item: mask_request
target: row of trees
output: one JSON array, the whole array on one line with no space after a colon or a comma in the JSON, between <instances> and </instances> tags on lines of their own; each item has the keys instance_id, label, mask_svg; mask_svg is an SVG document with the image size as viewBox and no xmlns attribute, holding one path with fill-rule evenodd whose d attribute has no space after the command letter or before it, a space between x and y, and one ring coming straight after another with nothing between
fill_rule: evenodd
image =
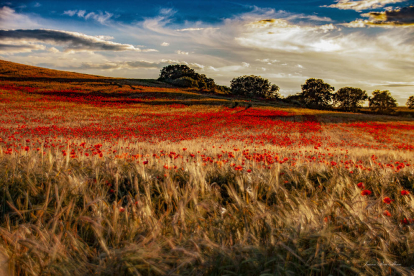
<instances>
[{"instance_id":1,"label":"row of trees","mask_svg":"<svg viewBox=\"0 0 414 276\"><path fill-rule=\"evenodd\" d=\"M324 109L329 109L334 107L346 111L358 111L367 99L369 102L369 107L373 110L379 113L390 113L397 105L396 101L388 90L382 91L378 90L374 90L370 98L365 91L359 88L347 87L340 88L335 94L335 88L328 84L321 79L310 78L301 86L302 92L289 96L283 100L313 108ZM222 92L251 97L257 97L269 99L281 99L279 92L280 88L276 85L271 83L266 79L254 75L237 77L232 80L230 87L216 85L214 80L203 75L197 73L186 65L169 65L161 70L159 80L183 87L189 87L201 89L218 90ZM406 103L409 108L414 108L414 96L411 96Z\"/></svg>"}]
</instances>

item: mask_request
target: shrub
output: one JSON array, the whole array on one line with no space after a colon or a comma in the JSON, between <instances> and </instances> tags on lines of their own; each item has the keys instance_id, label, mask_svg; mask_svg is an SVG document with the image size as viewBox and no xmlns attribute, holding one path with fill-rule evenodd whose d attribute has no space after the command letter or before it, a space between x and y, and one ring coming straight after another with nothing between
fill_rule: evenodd
<instances>
[{"instance_id":1,"label":"shrub","mask_svg":"<svg viewBox=\"0 0 414 276\"><path fill-rule=\"evenodd\" d=\"M260 96L266 98L280 98L279 89L278 85L272 84L266 79L261 78L263 77L257 76L252 75L250 76L243 76L235 78L231 81L231 90L232 94L239 95L250 96L254 97L255 96Z\"/></svg>"},{"instance_id":2,"label":"shrub","mask_svg":"<svg viewBox=\"0 0 414 276\"><path fill-rule=\"evenodd\" d=\"M185 76L170 81L170 83L176 86L183 87L199 87L197 81L189 77Z\"/></svg>"}]
</instances>

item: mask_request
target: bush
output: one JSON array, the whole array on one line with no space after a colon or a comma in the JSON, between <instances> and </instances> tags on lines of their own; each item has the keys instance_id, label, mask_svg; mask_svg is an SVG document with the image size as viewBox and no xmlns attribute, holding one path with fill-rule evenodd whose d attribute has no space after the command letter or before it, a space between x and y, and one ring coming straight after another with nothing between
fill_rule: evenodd
<instances>
[{"instance_id":1,"label":"bush","mask_svg":"<svg viewBox=\"0 0 414 276\"><path fill-rule=\"evenodd\" d=\"M279 89L278 85L272 84L266 79L261 78L263 77L257 76L252 75L250 76L243 76L235 78L231 81L231 93L237 95L252 96L250 97L260 96L266 98L280 98Z\"/></svg>"},{"instance_id":2,"label":"bush","mask_svg":"<svg viewBox=\"0 0 414 276\"><path fill-rule=\"evenodd\" d=\"M170 83L176 86L183 87L198 87L198 82L193 79L189 77L185 76L170 81Z\"/></svg>"},{"instance_id":3,"label":"bush","mask_svg":"<svg viewBox=\"0 0 414 276\"><path fill-rule=\"evenodd\" d=\"M231 91L230 87L226 86L216 85L216 90L217 90L225 94L230 94L231 92Z\"/></svg>"},{"instance_id":4,"label":"bush","mask_svg":"<svg viewBox=\"0 0 414 276\"><path fill-rule=\"evenodd\" d=\"M396 100L392 97L390 92L387 90L382 91L378 90L376 90L372 92L373 96L374 97L369 98L369 107L374 111L380 113L390 113L394 111L393 107L397 107L397 105Z\"/></svg>"}]
</instances>

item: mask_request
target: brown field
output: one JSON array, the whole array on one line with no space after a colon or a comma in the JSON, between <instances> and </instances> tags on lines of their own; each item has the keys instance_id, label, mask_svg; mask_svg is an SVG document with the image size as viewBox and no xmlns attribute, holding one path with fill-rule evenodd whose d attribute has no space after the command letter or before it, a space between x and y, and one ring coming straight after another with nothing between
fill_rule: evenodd
<instances>
[{"instance_id":1,"label":"brown field","mask_svg":"<svg viewBox=\"0 0 414 276\"><path fill-rule=\"evenodd\" d=\"M279 101L268 102L173 87L154 80L118 79L64 72L0 61L0 271L9 269L11 275L304 275L414 275L414 119L408 117L312 110L295 107ZM2 258L8 263L2 266Z\"/></svg>"}]
</instances>

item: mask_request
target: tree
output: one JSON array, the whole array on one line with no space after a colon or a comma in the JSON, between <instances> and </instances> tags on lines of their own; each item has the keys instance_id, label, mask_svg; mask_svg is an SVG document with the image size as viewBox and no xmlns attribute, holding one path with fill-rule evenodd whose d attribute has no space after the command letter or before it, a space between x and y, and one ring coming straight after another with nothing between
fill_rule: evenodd
<instances>
[{"instance_id":1,"label":"tree","mask_svg":"<svg viewBox=\"0 0 414 276\"><path fill-rule=\"evenodd\" d=\"M306 83L302 85L302 91L301 95L306 106L313 106L321 108L325 108L329 107L332 101L333 96L332 92L334 91L334 87L326 83L321 79L309 78Z\"/></svg>"},{"instance_id":2,"label":"tree","mask_svg":"<svg viewBox=\"0 0 414 276\"><path fill-rule=\"evenodd\" d=\"M176 64L178 65L169 65L165 67L161 70L159 79L158 80L170 83L177 86L184 87L192 87L202 89L207 89L214 90L216 87L214 80L206 77L206 75L197 73L192 69L186 65L182 65Z\"/></svg>"},{"instance_id":3,"label":"tree","mask_svg":"<svg viewBox=\"0 0 414 276\"><path fill-rule=\"evenodd\" d=\"M194 70L190 68L186 65L182 65L176 64L178 65L169 65L165 67L161 70L159 80L163 81L168 80L172 80L187 76L187 77L191 77L195 75L196 74Z\"/></svg>"},{"instance_id":4,"label":"tree","mask_svg":"<svg viewBox=\"0 0 414 276\"><path fill-rule=\"evenodd\" d=\"M247 75L235 78L231 81L231 85L230 87L232 94L239 95L250 96L254 97L255 96L260 96L266 98L280 98L280 94L278 93L280 88L274 84L272 85L267 79L263 79L262 77L253 75L249 76L245 76Z\"/></svg>"},{"instance_id":5,"label":"tree","mask_svg":"<svg viewBox=\"0 0 414 276\"><path fill-rule=\"evenodd\" d=\"M368 96L366 92L359 88L347 87L343 87L338 90L334 95L333 99L335 103L340 109L348 111L356 111L361 107L362 107L363 102L367 100Z\"/></svg>"},{"instance_id":6,"label":"tree","mask_svg":"<svg viewBox=\"0 0 414 276\"><path fill-rule=\"evenodd\" d=\"M408 108L413 109L414 109L414 96L410 96L408 99L406 104Z\"/></svg>"},{"instance_id":7,"label":"tree","mask_svg":"<svg viewBox=\"0 0 414 276\"><path fill-rule=\"evenodd\" d=\"M369 97L369 107L373 110L379 113L388 113L392 111L394 107L398 107L397 106L396 100L392 97L390 92L387 90L382 91L378 90L376 90L372 92L373 97Z\"/></svg>"}]
</instances>

